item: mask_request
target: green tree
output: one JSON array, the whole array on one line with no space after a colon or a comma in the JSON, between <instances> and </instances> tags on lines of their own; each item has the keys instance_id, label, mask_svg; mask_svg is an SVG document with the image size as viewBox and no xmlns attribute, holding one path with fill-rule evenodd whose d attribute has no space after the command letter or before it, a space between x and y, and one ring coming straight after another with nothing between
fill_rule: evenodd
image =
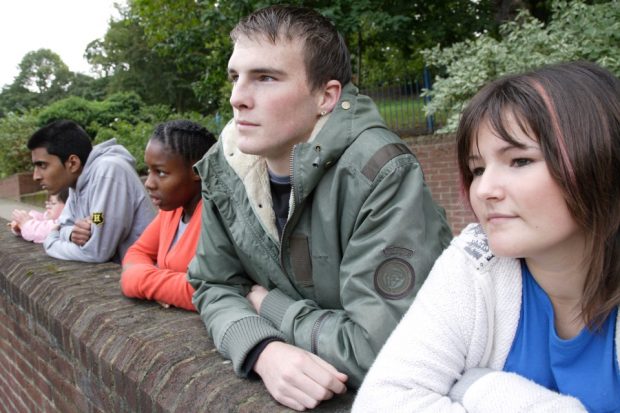
<instances>
[{"instance_id":1,"label":"green tree","mask_svg":"<svg viewBox=\"0 0 620 413\"><path fill-rule=\"evenodd\" d=\"M613 0L589 5L581 1L557 1L553 3L550 22L546 25L533 17L525 10L520 12L515 21L507 22L500 27L499 41L488 34L483 34L476 39L458 43L446 48L435 47L424 51L425 58L429 64L445 71L445 75L436 79L432 90L426 93L432 97L432 101L427 107L428 114L444 111L450 113L448 124L440 132L455 130L460 112L465 104L483 85L496 78L509 73L516 73L547 64L565 61L586 60L596 62L620 76L620 0Z\"/></svg>"},{"instance_id":2,"label":"green tree","mask_svg":"<svg viewBox=\"0 0 620 413\"><path fill-rule=\"evenodd\" d=\"M196 110L201 108L192 88L192 82L199 78L201 73L191 73L178 67L175 61L163 55L156 45L149 45L139 19L130 8L120 8L122 18L117 21L111 21L107 32L103 39L95 40L88 45L85 55L88 61L101 76L108 80L107 87L109 93L114 93L122 91L134 91L148 104L166 104L178 111Z\"/></svg>"},{"instance_id":3,"label":"green tree","mask_svg":"<svg viewBox=\"0 0 620 413\"><path fill-rule=\"evenodd\" d=\"M25 55L19 65L20 71L14 82L18 85L35 93L42 94L62 94L68 87L70 83L72 74L59 55L48 49L40 49L35 51L30 52Z\"/></svg>"},{"instance_id":4,"label":"green tree","mask_svg":"<svg viewBox=\"0 0 620 413\"><path fill-rule=\"evenodd\" d=\"M4 87L0 96L0 110L3 115L12 111L23 112L31 108L40 106L65 96L71 84L73 74L57 54L48 49L40 49L35 51L28 52L22 59L19 65L19 72L12 84Z\"/></svg>"},{"instance_id":5,"label":"green tree","mask_svg":"<svg viewBox=\"0 0 620 413\"><path fill-rule=\"evenodd\" d=\"M59 56L49 49L40 49L26 54L19 65L20 71L12 83L4 87L0 93L0 118L11 112L23 113L32 108L41 107L71 95L94 99L104 98L105 88L105 79L96 79L83 74L71 72Z\"/></svg>"}]
</instances>

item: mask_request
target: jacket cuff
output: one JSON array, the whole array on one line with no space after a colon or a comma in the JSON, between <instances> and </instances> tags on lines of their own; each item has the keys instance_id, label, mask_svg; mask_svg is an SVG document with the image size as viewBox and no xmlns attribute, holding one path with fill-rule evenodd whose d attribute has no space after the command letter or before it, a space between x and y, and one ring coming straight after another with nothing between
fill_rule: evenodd
<instances>
[{"instance_id":1,"label":"jacket cuff","mask_svg":"<svg viewBox=\"0 0 620 413\"><path fill-rule=\"evenodd\" d=\"M260 315L270 321L280 330L284 316L289 307L295 303L295 301L278 289L276 288L269 291L261 304Z\"/></svg>"},{"instance_id":2,"label":"jacket cuff","mask_svg":"<svg viewBox=\"0 0 620 413\"><path fill-rule=\"evenodd\" d=\"M472 384L485 375L494 371L494 370L487 368L473 368L464 372L461 377L453 386L450 390L448 395L452 401L462 404L465 394Z\"/></svg>"},{"instance_id":3,"label":"jacket cuff","mask_svg":"<svg viewBox=\"0 0 620 413\"><path fill-rule=\"evenodd\" d=\"M286 342L285 336L270 323L260 316L249 316L239 320L229 327L221 341L220 348L224 356L229 358L232 362L235 373L240 376L244 377L243 366L246 358L253 348L264 340L272 338Z\"/></svg>"},{"instance_id":4,"label":"jacket cuff","mask_svg":"<svg viewBox=\"0 0 620 413\"><path fill-rule=\"evenodd\" d=\"M60 240L70 242L70 236L73 230L74 225L67 225L69 226L64 226L60 227L59 232L59 238Z\"/></svg>"}]
</instances>

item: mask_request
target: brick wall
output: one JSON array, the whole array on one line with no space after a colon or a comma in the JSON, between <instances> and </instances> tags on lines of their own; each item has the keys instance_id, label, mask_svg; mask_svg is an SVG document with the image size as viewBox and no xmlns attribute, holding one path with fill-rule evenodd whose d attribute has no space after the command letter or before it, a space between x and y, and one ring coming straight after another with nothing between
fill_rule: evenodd
<instances>
[{"instance_id":1,"label":"brick wall","mask_svg":"<svg viewBox=\"0 0 620 413\"><path fill-rule=\"evenodd\" d=\"M173 412L268 412L289 411L273 401L260 382L240 379L234 375L231 365L218 354L197 314L175 309L164 309L153 303L127 299L120 294L118 284L120 273L118 265L110 263L93 265L55 260L46 256L41 246L23 241L6 231L0 231L0 373L0 412ZM458 177L454 153L454 136L447 135L406 139L422 165L434 198L446 209L448 219L455 233L475 219L459 198ZM344 412L349 410L353 396L348 394L321 405L317 411ZM0 219L0 226L5 227L6 221Z\"/></svg>"},{"instance_id":2,"label":"brick wall","mask_svg":"<svg viewBox=\"0 0 620 413\"><path fill-rule=\"evenodd\" d=\"M5 198L15 200L20 200L20 195L40 191L40 185L33 180L31 172L23 172L21 173L15 174L3 179L0 179L0 198Z\"/></svg>"},{"instance_id":3,"label":"brick wall","mask_svg":"<svg viewBox=\"0 0 620 413\"><path fill-rule=\"evenodd\" d=\"M122 296L119 289L120 267L111 263L92 265L81 263L55 260L46 256L41 246L23 241L6 231L0 231L0 366L0 412L60 412L64 413L133 412L280 412L289 411L271 399L260 381L240 379L234 375L231 364L223 359L215 349L198 314L177 309L164 309L155 303L128 299ZM319 412L349 412L353 397L350 393L319 405ZM7 221L0 219L0 226L4 227Z\"/></svg>"},{"instance_id":4,"label":"brick wall","mask_svg":"<svg viewBox=\"0 0 620 413\"><path fill-rule=\"evenodd\" d=\"M476 221L475 217L460 195L458 171L456 159L455 135L434 135L432 136L422 136L405 139L416 155L423 169L426 181L436 202L445 208L447 217L454 234L458 234L468 223Z\"/></svg>"}]
</instances>

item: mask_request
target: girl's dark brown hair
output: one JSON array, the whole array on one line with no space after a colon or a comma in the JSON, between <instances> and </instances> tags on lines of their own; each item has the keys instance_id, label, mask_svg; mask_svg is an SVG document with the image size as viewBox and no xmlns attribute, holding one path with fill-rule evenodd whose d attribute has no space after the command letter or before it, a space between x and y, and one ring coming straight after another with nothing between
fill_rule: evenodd
<instances>
[{"instance_id":1,"label":"girl's dark brown hair","mask_svg":"<svg viewBox=\"0 0 620 413\"><path fill-rule=\"evenodd\" d=\"M620 302L620 80L605 69L588 62L573 62L547 66L527 73L504 77L485 86L471 101L463 112L457 132L457 154L463 192L467 200L473 177L468 162L472 145L476 144L478 129L486 121L499 138L516 146L521 146L511 136L505 126L509 115L513 115L521 129L533 138L538 140L550 174L562 190L568 207L574 219L588 236L587 254L591 259L581 303L583 317L590 328L596 329Z\"/></svg>"}]
</instances>

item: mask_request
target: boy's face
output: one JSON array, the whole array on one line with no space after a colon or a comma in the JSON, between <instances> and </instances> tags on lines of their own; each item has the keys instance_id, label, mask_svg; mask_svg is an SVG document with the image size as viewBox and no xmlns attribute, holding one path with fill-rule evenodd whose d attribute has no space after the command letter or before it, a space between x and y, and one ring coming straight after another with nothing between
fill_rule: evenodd
<instances>
[{"instance_id":1,"label":"boy's face","mask_svg":"<svg viewBox=\"0 0 620 413\"><path fill-rule=\"evenodd\" d=\"M322 90L311 91L307 79L303 56L303 43L298 40L289 41L281 38L274 44L259 37L255 40L242 37L235 42L234 49L228 65L228 72L233 85L230 101L233 108L235 125L238 132L238 147L244 153L265 156L269 165L280 162L288 165L291 149L294 144L307 141L319 117L319 104L322 98Z\"/></svg>"},{"instance_id":2,"label":"boy's face","mask_svg":"<svg viewBox=\"0 0 620 413\"><path fill-rule=\"evenodd\" d=\"M54 195L66 188L74 186L78 177L71 173L67 165L68 161L63 164L58 156L49 154L46 148L36 148L31 151L33 167L34 165L33 179L40 184L42 188L47 190L50 194Z\"/></svg>"}]
</instances>

